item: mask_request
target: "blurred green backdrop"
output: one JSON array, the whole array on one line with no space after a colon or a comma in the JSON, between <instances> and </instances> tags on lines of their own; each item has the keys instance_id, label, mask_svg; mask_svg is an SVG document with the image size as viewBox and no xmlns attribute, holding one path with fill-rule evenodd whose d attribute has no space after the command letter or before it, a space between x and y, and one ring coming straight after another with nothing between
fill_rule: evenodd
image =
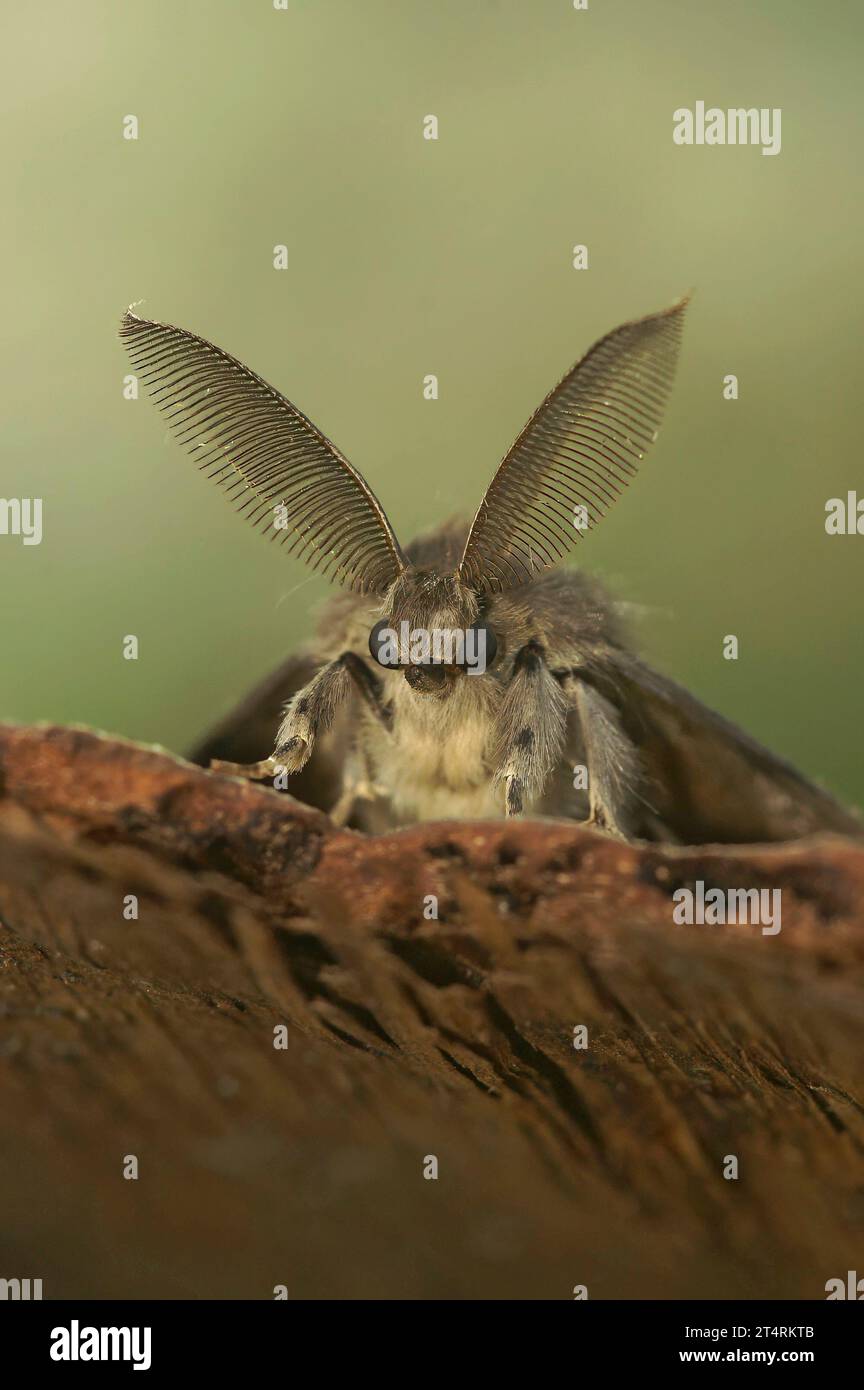
<instances>
[{"instance_id":1,"label":"blurred green backdrop","mask_svg":"<svg viewBox=\"0 0 864 1390\"><path fill-rule=\"evenodd\" d=\"M637 643L653 662L848 799L864 800L860 715L863 538L825 536L824 502L864 483L860 445L861 5L739 0L709 7L684 0L595 0L581 13L567 0L369 0L291 0L283 13L268 0L159 0L137 4L20 5L6 16L4 276L5 280L3 496L44 497L44 541L37 547L0 535L0 717L83 722L179 750L305 636L326 587L249 530L173 441L150 401L122 399L126 362L115 331L126 304L211 337L286 392L363 470L404 539L456 511L472 512L502 452L548 388L598 335L695 288L680 373L659 447L603 527L580 546L579 560L637 606ZM672 111L706 104L782 108L782 153L769 159L758 148L674 146ZM589 245L590 269L571 269L573 244ZM739 375L740 400L722 400L724 374ZM721 658L726 633L740 636L740 660ZM420 137L424 115L440 119L437 144ZM441 399L423 400L422 378L437 373ZM122 637L139 636L140 660L123 660ZM138 142L121 138L126 114L140 118ZM288 245L289 269L272 269L274 244Z\"/></svg>"}]
</instances>

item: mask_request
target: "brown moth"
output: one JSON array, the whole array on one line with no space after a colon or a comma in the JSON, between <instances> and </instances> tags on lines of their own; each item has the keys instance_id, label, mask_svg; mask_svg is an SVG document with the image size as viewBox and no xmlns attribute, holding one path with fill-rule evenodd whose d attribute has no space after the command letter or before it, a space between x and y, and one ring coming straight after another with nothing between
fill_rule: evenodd
<instances>
[{"instance_id":1,"label":"brown moth","mask_svg":"<svg viewBox=\"0 0 864 1390\"><path fill-rule=\"evenodd\" d=\"M633 655L611 599L584 573L552 568L607 511L655 439L674 376L687 300L624 325L599 340L544 399L503 459L470 526L450 524L402 549L381 506L358 471L294 405L236 359L200 336L126 313L120 330L134 367L182 442L254 525L349 591L329 602L312 653L291 658L198 746L196 760L272 783L328 810L337 820L373 831L432 818L537 814L575 818L617 836L689 843L784 840L823 830L860 834L859 819L791 767Z\"/></svg>"}]
</instances>

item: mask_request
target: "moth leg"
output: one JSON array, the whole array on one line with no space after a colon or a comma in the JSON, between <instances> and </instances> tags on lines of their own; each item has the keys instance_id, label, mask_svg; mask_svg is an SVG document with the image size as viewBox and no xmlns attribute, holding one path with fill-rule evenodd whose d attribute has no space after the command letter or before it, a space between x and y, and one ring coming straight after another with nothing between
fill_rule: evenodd
<instances>
[{"instance_id":1,"label":"moth leg","mask_svg":"<svg viewBox=\"0 0 864 1390\"><path fill-rule=\"evenodd\" d=\"M505 785L505 813L508 817L521 814L526 800L539 795L561 755L566 729L567 702L561 687L546 665L542 646L532 640L517 652L498 715L494 755L494 781Z\"/></svg>"},{"instance_id":2,"label":"moth leg","mask_svg":"<svg viewBox=\"0 0 864 1390\"><path fill-rule=\"evenodd\" d=\"M244 765L215 761L211 764L214 770L225 771L252 779L273 777L282 772L293 773L299 771L310 758L317 737L328 729L338 708L353 685L380 719L387 724L390 713L382 698L381 684L355 653L348 651L321 669L308 684L295 694L286 706L276 737L274 752L269 758L253 764Z\"/></svg>"},{"instance_id":3,"label":"moth leg","mask_svg":"<svg viewBox=\"0 0 864 1390\"><path fill-rule=\"evenodd\" d=\"M349 650L321 670L305 688L297 693L287 705L282 722L277 732L273 760L291 772L299 770L309 758L317 736L329 728L337 708L353 685L376 717L389 727L393 713L383 700L382 683L368 668L362 659Z\"/></svg>"},{"instance_id":4,"label":"moth leg","mask_svg":"<svg viewBox=\"0 0 864 1390\"><path fill-rule=\"evenodd\" d=\"M606 699L574 673L569 673L565 681L565 687L576 710L581 730L588 775L589 816L585 824L622 839L631 838L628 825L639 776L638 752L624 733L614 707Z\"/></svg>"},{"instance_id":5,"label":"moth leg","mask_svg":"<svg viewBox=\"0 0 864 1390\"><path fill-rule=\"evenodd\" d=\"M340 827L346 826L354 809L359 793L360 783L351 779L346 779L346 783L336 802L330 810L329 815L334 824Z\"/></svg>"},{"instance_id":6,"label":"moth leg","mask_svg":"<svg viewBox=\"0 0 864 1390\"><path fill-rule=\"evenodd\" d=\"M249 765L229 763L216 760L211 764L212 769L252 779L271 778L283 773L298 772L310 758L317 735L329 727L336 709L347 693L350 681L343 655L323 667L308 684L295 694L287 704L276 736L274 753L268 758Z\"/></svg>"},{"instance_id":7,"label":"moth leg","mask_svg":"<svg viewBox=\"0 0 864 1390\"><path fill-rule=\"evenodd\" d=\"M248 780L256 780L274 777L280 772L280 768L273 758L268 758L258 762L249 764L241 764L226 760L218 759L211 759L209 766L211 771L222 773L228 775L242 777Z\"/></svg>"},{"instance_id":8,"label":"moth leg","mask_svg":"<svg viewBox=\"0 0 864 1390\"><path fill-rule=\"evenodd\" d=\"M334 823L341 826L348 823L359 802L373 802L387 795L386 789L376 784L367 757L356 744L345 762L343 788L335 804L330 811L330 816ZM346 652L342 658L361 697L376 718L389 730L392 726L393 708L384 701L382 682L354 652Z\"/></svg>"},{"instance_id":9,"label":"moth leg","mask_svg":"<svg viewBox=\"0 0 864 1390\"><path fill-rule=\"evenodd\" d=\"M388 730L392 727L393 710L391 705L385 702L382 682L369 668L363 659L351 651L347 651L338 659L344 663L353 682L361 697L372 712Z\"/></svg>"},{"instance_id":10,"label":"moth leg","mask_svg":"<svg viewBox=\"0 0 864 1390\"><path fill-rule=\"evenodd\" d=\"M366 801L372 802L386 795L386 790L374 783L367 759L357 746L346 758L343 779L343 787L337 800L329 812L331 820L338 826L344 826L348 824L359 802Z\"/></svg>"}]
</instances>

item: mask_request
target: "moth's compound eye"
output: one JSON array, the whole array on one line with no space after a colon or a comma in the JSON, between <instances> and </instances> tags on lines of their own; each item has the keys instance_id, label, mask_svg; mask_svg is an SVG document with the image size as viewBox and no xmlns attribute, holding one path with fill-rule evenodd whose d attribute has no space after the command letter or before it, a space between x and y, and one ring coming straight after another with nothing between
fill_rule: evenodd
<instances>
[{"instance_id":1,"label":"moth's compound eye","mask_svg":"<svg viewBox=\"0 0 864 1390\"><path fill-rule=\"evenodd\" d=\"M373 626L369 638L369 650L372 657L378 664L386 668L395 669L400 666L398 633L391 623L389 619L382 619Z\"/></svg>"},{"instance_id":2,"label":"moth's compound eye","mask_svg":"<svg viewBox=\"0 0 864 1390\"><path fill-rule=\"evenodd\" d=\"M469 673L474 672L481 673L493 664L497 651L497 640L494 632L488 624L480 623L467 629L465 635L465 665Z\"/></svg>"}]
</instances>

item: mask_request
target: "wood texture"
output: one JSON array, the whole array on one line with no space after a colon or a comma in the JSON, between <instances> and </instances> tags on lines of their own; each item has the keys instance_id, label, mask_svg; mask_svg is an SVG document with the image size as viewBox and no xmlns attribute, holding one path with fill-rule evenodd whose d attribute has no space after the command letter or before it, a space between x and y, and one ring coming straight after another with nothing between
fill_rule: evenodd
<instances>
[{"instance_id":1,"label":"wood texture","mask_svg":"<svg viewBox=\"0 0 864 1390\"><path fill-rule=\"evenodd\" d=\"M0 1103L2 1107L0 1277L42 1277L46 1297L270 1298L279 1283L295 1298L569 1298L578 1283L593 1297L824 1297L825 1281L860 1266L864 1217L862 1038L864 848L836 837L771 847L678 849L627 847L561 821L430 824L375 839L334 828L325 815L270 790L206 772L160 752L75 729L0 727ZM782 932L764 937L755 926L673 926L671 891L701 879L711 886L782 888ZM740 1179L723 1179L724 1156L738 1155ZM139 1180L123 1179L124 1156L138 1156ZM425 1156L438 1157L438 1180L423 1179ZM573 1028L587 1026L589 1048L574 1050ZM424 918L426 895L438 897L439 920ZM128 894L138 897L138 920L122 915ZM274 1049L274 1027L286 1025L288 1048Z\"/></svg>"}]
</instances>

